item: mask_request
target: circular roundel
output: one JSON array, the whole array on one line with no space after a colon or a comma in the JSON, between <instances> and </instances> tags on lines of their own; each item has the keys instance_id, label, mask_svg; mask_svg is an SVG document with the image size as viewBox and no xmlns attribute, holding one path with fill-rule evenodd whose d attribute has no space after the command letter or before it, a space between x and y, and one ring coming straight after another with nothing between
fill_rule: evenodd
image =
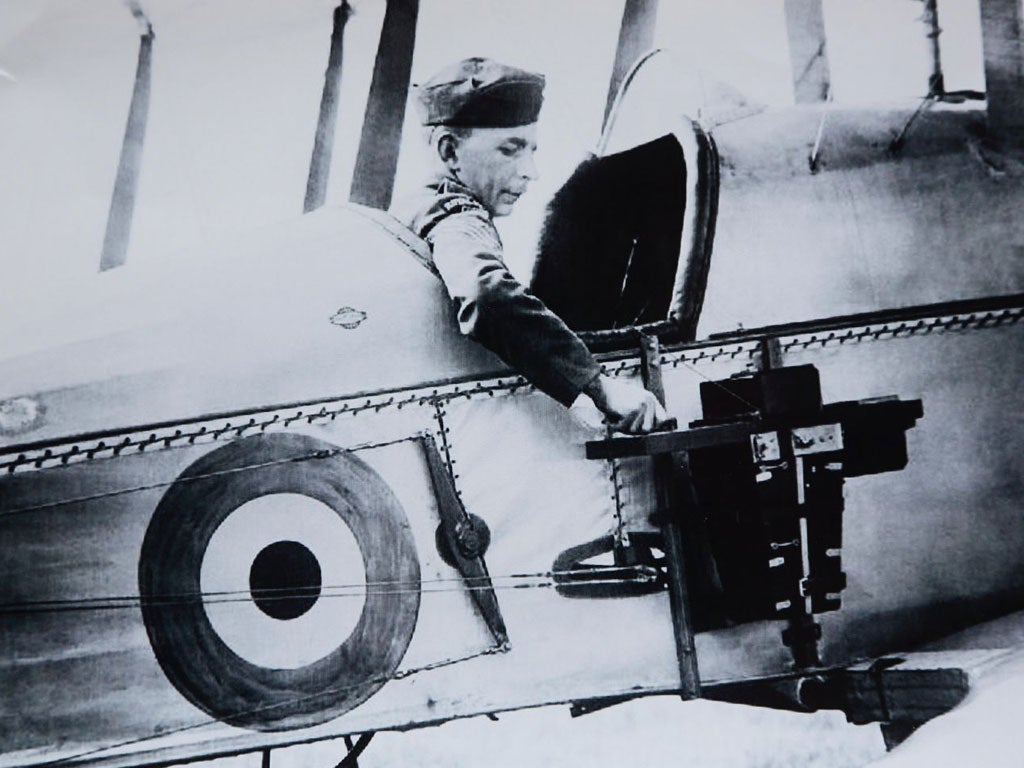
<instances>
[{"instance_id":1,"label":"circular roundel","mask_svg":"<svg viewBox=\"0 0 1024 768\"><path fill-rule=\"evenodd\" d=\"M322 583L319 563L312 551L301 543L289 540L279 540L264 547L255 558L250 569L250 593L258 608L269 617L283 620L294 619L306 613L316 604L321 592Z\"/></svg>"},{"instance_id":2,"label":"circular roundel","mask_svg":"<svg viewBox=\"0 0 1024 768\"><path fill-rule=\"evenodd\" d=\"M221 640L236 654L257 666L279 669L304 667L331 653L355 629L365 604L366 580L362 551L351 530L331 507L312 497L294 493L271 493L241 504L219 525L206 546L200 570L200 585L206 617Z\"/></svg>"},{"instance_id":3,"label":"circular roundel","mask_svg":"<svg viewBox=\"0 0 1024 768\"><path fill-rule=\"evenodd\" d=\"M420 602L420 570L412 533L400 503L385 482L367 464L321 440L302 434L272 433L238 439L199 458L178 477L160 501L146 531L138 567L142 615L157 661L172 684L191 702L222 722L263 731L308 727L331 720L368 699L396 670L412 638ZM341 606L354 602L362 609L348 621Z\"/></svg>"}]
</instances>

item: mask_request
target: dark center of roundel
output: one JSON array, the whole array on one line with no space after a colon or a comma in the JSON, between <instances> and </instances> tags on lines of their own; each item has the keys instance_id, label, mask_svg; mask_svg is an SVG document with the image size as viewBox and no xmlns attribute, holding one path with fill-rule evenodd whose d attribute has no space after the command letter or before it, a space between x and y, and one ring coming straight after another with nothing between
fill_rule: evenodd
<instances>
[{"instance_id":1,"label":"dark center of roundel","mask_svg":"<svg viewBox=\"0 0 1024 768\"><path fill-rule=\"evenodd\" d=\"M250 589L252 597L258 608L272 618L283 620L294 619L307 612L316 603L321 591L321 570L315 555L306 547L299 542L284 540L268 545L255 557L250 570Z\"/></svg>"}]
</instances>

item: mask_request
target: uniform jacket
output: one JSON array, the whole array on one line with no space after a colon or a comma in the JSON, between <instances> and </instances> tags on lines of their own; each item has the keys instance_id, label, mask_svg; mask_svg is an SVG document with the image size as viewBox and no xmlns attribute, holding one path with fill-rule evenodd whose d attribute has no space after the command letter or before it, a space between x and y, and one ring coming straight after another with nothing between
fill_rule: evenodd
<instances>
[{"instance_id":1,"label":"uniform jacket","mask_svg":"<svg viewBox=\"0 0 1024 768\"><path fill-rule=\"evenodd\" d=\"M495 353L539 389L564 405L569 405L600 372L600 368L582 341L534 295L510 274L503 259L503 246L488 210L474 197L469 189L450 177L438 177L391 208L391 213L430 245L434 265L452 300L461 331Z\"/></svg>"}]
</instances>

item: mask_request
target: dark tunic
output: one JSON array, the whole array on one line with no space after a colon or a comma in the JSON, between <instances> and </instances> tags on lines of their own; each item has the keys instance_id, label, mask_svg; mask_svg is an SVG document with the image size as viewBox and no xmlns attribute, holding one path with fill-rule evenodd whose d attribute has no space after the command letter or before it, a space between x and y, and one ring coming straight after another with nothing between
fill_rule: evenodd
<instances>
[{"instance_id":1,"label":"dark tunic","mask_svg":"<svg viewBox=\"0 0 1024 768\"><path fill-rule=\"evenodd\" d=\"M440 177L430 182L418 192L392 206L391 213L430 245L434 265L452 299L461 331L495 353L539 389L564 405L569 405L600 372L600 368L582 341L534 295L511 275L503 259L503 246L490 214L465 186L448 177Z\"/></svg>"}]
</instances>

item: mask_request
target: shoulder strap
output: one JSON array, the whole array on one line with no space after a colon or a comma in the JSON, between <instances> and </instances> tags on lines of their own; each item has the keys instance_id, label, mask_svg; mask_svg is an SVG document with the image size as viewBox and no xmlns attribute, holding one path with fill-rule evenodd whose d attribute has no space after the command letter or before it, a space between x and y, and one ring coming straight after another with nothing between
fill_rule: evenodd
<instances>
[{"instance_id":1,"label":"shoulder strap","mask_svg":"<svg viewBox=\"0 0 1024 768\"><path fill-rule=\"evenodd\" d=\"M454 193L441 196L437 202L422 219L416 233L421 238L426 240L431 230L444 220L458 214L470 212L480 214L486 217L487 213L483 205L468 195Z\"/></svg>"}]
</instances>

